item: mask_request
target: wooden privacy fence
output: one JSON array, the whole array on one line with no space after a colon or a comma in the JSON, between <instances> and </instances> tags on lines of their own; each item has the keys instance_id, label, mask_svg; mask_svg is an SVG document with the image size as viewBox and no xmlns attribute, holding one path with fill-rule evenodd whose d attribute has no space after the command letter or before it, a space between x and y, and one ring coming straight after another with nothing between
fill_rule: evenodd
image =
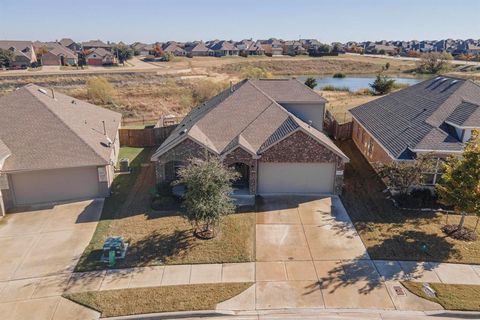
<instances>
[{"instance_id":1,"label":"wooden privacy fence","mask_svg":"<svg viewBox=\"0 0 480 320\"><path fill-rule=\"evenodd\" d=\"M324 123L324 129L326 133L336 140L347 140L351 138L352 134L353 123L352 121L344 123L339 123L332 114L328 110L326 113Z\"/></svg>"},{"instance_id":2,"label":"wooden privacy fence","mask_svg":"<svg viewBox=\"0 0 480 320\"><path fill-rule=\"evenodd\" d=\"M152 147L160 145L169 136L171 132L175 129L176 125L170 125L172 126L137 129L120 128L119 132L120 146L137 147Z\"/></svg>"}]
</instances>

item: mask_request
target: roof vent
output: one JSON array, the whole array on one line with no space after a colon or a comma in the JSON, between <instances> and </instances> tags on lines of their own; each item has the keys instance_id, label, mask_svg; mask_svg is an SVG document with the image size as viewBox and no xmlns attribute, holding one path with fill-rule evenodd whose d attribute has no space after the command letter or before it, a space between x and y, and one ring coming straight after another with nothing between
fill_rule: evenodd
<instances>
[{"instance_id":1,"label":"roof vent","mask_svg":"<svg viewBox=\"0 0 480 320\"><path fill-rule=\"evenodd\" d=\"M40 92L41 92L41 93L46 95L47 93L48 92L44 89L41 88L37 90Z\"/></svg>"},{"instance_id":2,"label":"roof vent","mask_svg":"<svg viewBox=\"0 0 480 320\"><path fill-rule=\"evenodd\" d=\"M186 133L187 133L187 129L184 129L180 131L180 135L182 135Z\"/></svg>"},{"instance_id":3,"label":"roof vent","mask_svg":"<svg viewBox=\"0 0 480 320\"><path fill-rule=\"evenodd\" d=\"M454 80L450 83L453 84L454 84L458 82L458 80Z\"/></svg>"}]
</instances>

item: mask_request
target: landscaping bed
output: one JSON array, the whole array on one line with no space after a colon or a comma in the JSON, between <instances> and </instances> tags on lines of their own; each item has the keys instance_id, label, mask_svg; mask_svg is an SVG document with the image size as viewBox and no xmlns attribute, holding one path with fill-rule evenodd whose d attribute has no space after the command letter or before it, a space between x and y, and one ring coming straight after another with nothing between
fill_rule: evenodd
<instances>
[{"instance_id":1,"label":"landscaping bed","mask_svg":"<svg viewBox=\"0 0 480 320\"><path fill-rule=\"evenodd\" d=\"M203 284L155 287L125 289L65 294L64 297L82 305L100 312L102 317L110 317L154 313L178 311L214 310L217 304L233 297L239 294L250 287L253 283L221 283L217 284Z\"/></svg>"},{"instance_id":2,"label":"landscaping bed","mask_svg":"<svg viewBox=\"0 0 480 320\"><path fill-rule=\"evenodd\" d=\"M429 284L431 288L435 290L436 294L436 297L427 296L422 288L424 283L406 281L402 283L409 291L418 296L425 299L438 303L444 308L448 310L476 311L480 311L480 285L461 285L455 284L433 283Z\"/></svg>"},{"instance_id":3,"label":"landscaping bed","mask_svg":"<svg viewBox=\"0 0 480 320\"><path fill-rule=\"evenodd\" d=\"M345 170L345 189L342 196L342 200L369 254L372 259L399 260L417 260L480 264L480 241L468 242L453 239L445 235L441 228L448 224L455 224L459 222L460 216L452 214L447 215L443 212L435 211L403 210L395 207L392 202L386 199L385 186L375 173L369 163L365 160L352 141L346 141L338 144L350 159ZM477 218L472 216L466 218L465 226L474 229ZM480 234L478 229L476 234Z\"/></svg>"},{"instance_id":4,"label":"landscaping bed","mask_svg":"<svg viewBox=\"0 0 480 320\"><path fill-rule=\"evenodd\" d=\"M99 260L101 255L103 242L109 236L122 236L129 245L125 259L117 261L115 268L123 268L154 265L173 264L221 263L246 262L254 261L255 257L254 249L255 233L255 215L253 211L239 212L225 217L221 222L219 235L213 239L205 240L194 237L192 225L179 213L181 209L178 203L173 208L171 202L166 201L164 209L153 210L151 206L153 197L152 190L155 183L155 167L151 164L148 166L140 167L128 176L128 182L122 184L121 192L115 192L111 198L107 198L101 220L90 243L76 267L76 271L87 271L105 269L106 265ZM138 164L145 161L136 160L132 163Z\"/></svg>"}]
</instances>

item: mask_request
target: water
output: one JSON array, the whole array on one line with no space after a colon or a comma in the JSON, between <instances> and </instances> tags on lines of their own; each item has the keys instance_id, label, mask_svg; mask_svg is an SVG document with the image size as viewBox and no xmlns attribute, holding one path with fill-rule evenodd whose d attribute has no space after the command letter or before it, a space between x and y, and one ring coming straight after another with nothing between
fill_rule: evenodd
<instances>
[{"instance_id":1,"label":"water","mask_svg":"<svg viewBox=\"0 0 480 320\"><path fill-rule=\"evenodd\" d=\"M334 78L331 76L313 76L317 81L317 86L315 89L319 90L326 86L332 86L336 88L347 88L353 92L362 89L366 88L370 89L370 84L375 80L375 76L347 76L344 78ZM412 78L396 77L388 77L394 80L400 84L407 84L412 85L420 82L425 79ZM309 77L305 76L296 77L302 82L303 82Z\"/></svg>"}]
</instances>

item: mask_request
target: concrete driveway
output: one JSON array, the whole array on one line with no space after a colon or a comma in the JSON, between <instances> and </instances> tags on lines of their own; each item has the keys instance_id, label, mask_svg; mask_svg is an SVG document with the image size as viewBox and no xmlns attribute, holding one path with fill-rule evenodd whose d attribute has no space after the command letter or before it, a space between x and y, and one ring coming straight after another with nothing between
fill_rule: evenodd
<instances>
[{"instance_id":1,"label":"concrete driveway","mask_svg":"<svg viewBox=\"0 0 480 320\"><path fill-rule=\"evenodd\" d=\"M257 212L256 237L256 309L311 308L342 308L407 309L412 310L439 309L438 305L426 302L404 291L402 296L398 296L395 289L401 285L397 282L384 282L371 260L343 205L338 197L274 196L263 198Z\"/></svg>"},{"instance_id":2,"label":"concrete driveway","mask_svg":"<svg viewBox=\"0 0 480 320\"><path fill-rule=\"evenodd\" d=\"M0 223L0 313L3 319L52 319L54 315L59 319L67 312L74 312L84 319L95 318L95 313L92 318L89 311L85 314L83 308L60 297L68 283L71 273L83 251L88 244L95 230L103 205L103 200L92 200L79 202L31 208L7 215Z\"/></svg>"}]
</instances>

